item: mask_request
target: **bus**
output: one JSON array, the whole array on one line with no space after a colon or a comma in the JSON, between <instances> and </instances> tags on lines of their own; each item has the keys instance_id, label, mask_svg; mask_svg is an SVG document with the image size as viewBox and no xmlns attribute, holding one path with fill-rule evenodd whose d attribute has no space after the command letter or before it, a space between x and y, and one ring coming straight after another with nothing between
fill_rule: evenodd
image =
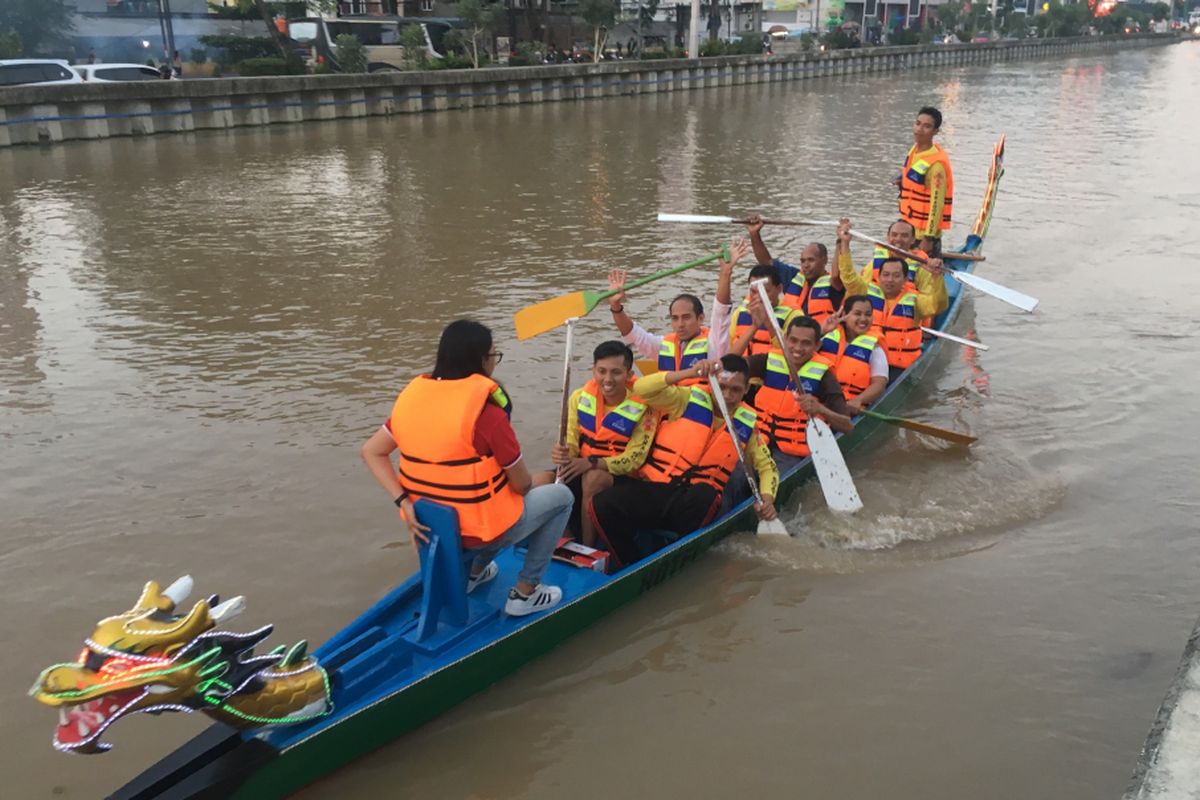
<instances>
[{"instance_id":1,"label":"bus","mask_svg":"<svg viewBox=\"0 0 1200 800\"><path fill-rule=\"evenodd\" d=\"M408 25L418 25L424 34L425 51L429 58L440 58L446 53L445 36L450 29L465 27L462 21L454 18L409 18L393 16L349 16L332 19L312 16L288 21L289 35L297 44L302 56L310 63L322 60L336 71L340 71L336 58L335 43L338 36L345 34L353 35L367 48L368 72L404 70L406 67L404 48L399 43L401 29Z\"/></svg>"}]
</instances>

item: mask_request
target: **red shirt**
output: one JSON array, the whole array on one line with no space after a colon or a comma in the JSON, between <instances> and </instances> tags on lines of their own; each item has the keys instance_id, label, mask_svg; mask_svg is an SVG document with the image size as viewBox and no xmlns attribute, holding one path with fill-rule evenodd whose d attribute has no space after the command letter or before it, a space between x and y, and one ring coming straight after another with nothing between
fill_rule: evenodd
<instances>
[{"instance_id":1,"label":"red shirt","mask_svg":"<svg viewBox=\"0 0 1200 800\"><path fill-rule=\"evenodd\" d=\"M485 404L476 424L473 439L473 446L480 455L485 456L491 455L495 457L503 469L507 469L515 465L521 458L520 446L507 414L498 406L490 402ZM391 433L390 417L383 425Z\"/></svg>"}]
</instances>

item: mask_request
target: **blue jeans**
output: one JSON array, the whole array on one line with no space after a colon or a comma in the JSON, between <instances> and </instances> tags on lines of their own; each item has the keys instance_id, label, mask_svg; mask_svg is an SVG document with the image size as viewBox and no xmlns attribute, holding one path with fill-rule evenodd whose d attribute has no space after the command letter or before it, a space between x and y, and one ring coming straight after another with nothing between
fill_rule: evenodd
<instances>
[{"instance_id":1,"label":"blue jeans","mask_svg":"<svg viewBox=\"0 0 1200 800\"><path fill-rule=\"evenodd\" d=\"M499 537L475 551L476 555L472 563L472 573L477 573L488 565L502 548L528 540L528 548L523 567L518 576L518 580L533 585L538 584L565 529L574 503L574 497L570 489L561 484L549 484L532 488L524 497L524 507L521 515L511 528Z\"/></svg>"}]
</instances>

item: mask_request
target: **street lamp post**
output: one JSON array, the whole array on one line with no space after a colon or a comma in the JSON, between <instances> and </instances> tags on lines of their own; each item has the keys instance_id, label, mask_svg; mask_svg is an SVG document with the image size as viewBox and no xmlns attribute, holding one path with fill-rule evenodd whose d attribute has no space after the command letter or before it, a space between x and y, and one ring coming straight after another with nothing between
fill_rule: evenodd
<instances>
[{"instance_id":1,"label":"street lamp post","mask_svg":"<svg viewBox=\"0 0 1200 800\"><path fill-rule=\"evenodd\" d=\"M689 24L688 47L688 58L699 58L699 19L701 11L700 0L691 0L691 10Z\"/></svg>"}]
</instances>

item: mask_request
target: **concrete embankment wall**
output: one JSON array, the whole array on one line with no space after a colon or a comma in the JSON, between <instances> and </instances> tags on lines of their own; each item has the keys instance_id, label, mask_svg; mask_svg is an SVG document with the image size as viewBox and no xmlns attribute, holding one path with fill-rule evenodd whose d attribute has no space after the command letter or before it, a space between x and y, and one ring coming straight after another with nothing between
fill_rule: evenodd
<instances>
[{"instance_id":1,"label":"concrete embankment wall","mask_svg":"<svg viewBox=\"0 0 1200 800\"><path fill-rule=\"evenodd\" d=\"M1119 37L1094 37L840 50L814 55L736 56L710 58L612 62L596 64L355 75L307 76L0 88L0 146L274 124L631 95L860 73L883 73L923 67L951 66L1162 45L1179 41L1172 35L1145 34Z\"/></svg>"},{"instance_id":2,"label":"concrete embankment wall","mask_svg":"<svg viewBox=\"0 0 1200 800\"><path fill-rule=\"evenodd\" d=\"M1187 641L1179 666L1151 728L1136 766L1132 781L1122 800L1180 800L1200 797L1200 621Z\"/></svg>"}]
</instances>

